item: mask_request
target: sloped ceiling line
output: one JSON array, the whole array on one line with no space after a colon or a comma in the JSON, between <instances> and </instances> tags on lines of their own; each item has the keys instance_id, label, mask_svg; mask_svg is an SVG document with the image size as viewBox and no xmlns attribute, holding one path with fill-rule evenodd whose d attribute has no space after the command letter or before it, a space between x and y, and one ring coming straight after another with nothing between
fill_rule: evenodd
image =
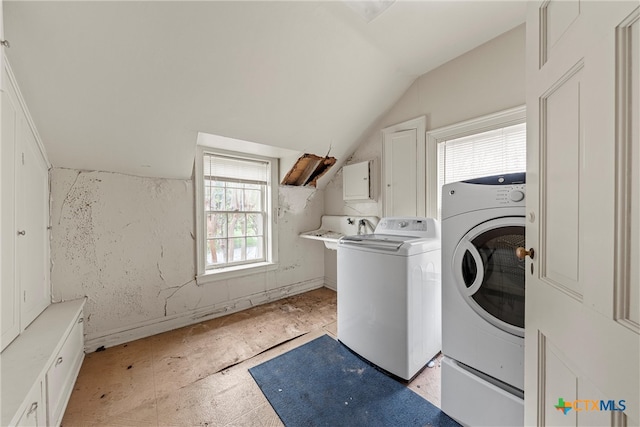
<instances>
[{"instance_id":1,"label":"sloped ceiling line","mask_svg":"<svg viewBox=\"0 0 640 427\"><path fill-rule=\"evenodd\" d=\"M186 179L191 176L198 133L206 133L273 146L290 151L323 154L330 143L338 164L317 183L320 189L328 181L365 131L395 102L420 75L524 22L525 2L454 1L398 1L368 24L342 2L310 1L298 2L232 1L174 2L130 1L124 2L4 1L5 36L13 46L6 52L53 166L85 170L99 170L143 176Z\"/></svg>"}]
</instances>

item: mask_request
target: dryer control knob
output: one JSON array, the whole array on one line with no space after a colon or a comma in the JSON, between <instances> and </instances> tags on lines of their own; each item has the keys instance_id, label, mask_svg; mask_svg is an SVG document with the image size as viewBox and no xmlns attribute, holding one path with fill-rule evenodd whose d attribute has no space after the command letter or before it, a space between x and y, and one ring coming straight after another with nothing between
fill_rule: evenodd
<instances>
[{"instance_id":1,"label":"dryer control knob","mask_svg":"<svg viewBox=\"0 0 640 427\"><path fill-rule=\"evenodd\" d=\"M523 200L525 196L524 192L523 192L519 190L515 190L509 193L509 199L514 202L518 202Z\"/></svg>"}]
</instances>

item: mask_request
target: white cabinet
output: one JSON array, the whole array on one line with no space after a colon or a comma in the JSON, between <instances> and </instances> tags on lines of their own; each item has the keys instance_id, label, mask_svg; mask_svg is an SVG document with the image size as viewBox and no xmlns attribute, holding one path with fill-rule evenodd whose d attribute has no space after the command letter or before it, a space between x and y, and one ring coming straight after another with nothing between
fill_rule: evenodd
<instances>
[{"instance_id":1,"label":"white cabinet","mask_svg":"<svg viewBox=\"0 0 640 427\"><path fill-rule=\"evenodd\" d=\"M43 385L41 381L38 381L32 388L26 399L26 404L23 409L22 413L15 425L20 426L46 426L47 424L45 418L45 408L43 396Z\"/></svg>"},{"instance_id":2,"label":"white cabinet","mask_svg":"<svg viewBox=\"0 0 640 427\"><path fill-rule=\"evenodd\" d=\"M370 175L371 162L367 161L343 166L343 200L347 201L354 200L367 200L371 199L371 179Z\"/></svg>"},{"instance_id":3,"label":"white cabinet","mask_svg":"<svg viewBox=\"0 0 640 427\"><path fill-rule=\"evenodd\" d=\"M18 158L17 168L18 172L16 228L17 244L16 258L17 262L17 276L20 292L20 321L22 330L34 320L51 302L49 278L50 270L49 247L49 195L48 166L41 152L34 135L26 121L21 121L22 128L19 133Z\"/></svg>"},{"instance_id":4,"label":"white cabinet","mask_svg":"<svg viewBox=\"0 0 640 427\"><path fill-rule=\"evenodd\" d=\"M424 216L426 204L426 147L425 142L426 134L426 116L421 117L383 129L383 163L382 186L383 206L384 216Z\"/></svg>"},{"instance_id":5,"label":"white cabinet","mask_svg":"<svg viewBox=\"0 0 640 427\"><path fill-rule=\"evenodd\" d=\"M48 163L45 152L6 58L1 51L0 58L1 119L0 148L0 256L1 351L0 376L1 380L0 425L38 426L59 425L84 356L82 317L83 299L51 305L49 239L49 200ZM0 40L2 40L2 5L0 1Z\"/></svg>"},{"instance_id":6,"label":"white cabinet","mask_svg":"<svg viewBox=\"0 0 640 427\"><path fill-rule=\"evenodd\" d=\"M417 216L419 203L417 197L419 177L418 170L418 160L416 132L413 128L402 132L397 132L391 136L390 140L385 142L384 146L385 176L385 216Z\"/></svg>"},{"instance_id":7,"label":"white cabinet","mask_svg":"<svg viewBox=\"0 0 640 427\"><path fill-rule=\"evenodd\" d=\"M5 59L2 71L2 124L0 157L1 193L0 217L1 253L0 275L2 324L1 349L3 349L41 313L51 302L50 285L49 226L49 202L48 163L35 129L9 66Z\"/></svg>"},{"instance_id":8,"label":"white cabinet","mask_svg":"<svg viewBox=\"0 0 640 427\"><path fill-rule=\"evenodd\" d=\"M83 334L83 319L82 312L75 321L74 326L58 354L54 357L54 361L47 372L46 377L46 382L47 420L49 426L60 425L65 408L71 394L75 380L79 372L84 355L83 350L84 345Z\"/></svg>"},{"instance_id":9,"label":"white cabinet","mask_svg":"<svg viewBox=\"0 0 640 427\"><path fill-rule=\"evenodd\" d=\"M2 362L0 366L1 387L0 414L0 426L27 425L59 426L84 357L83 316L84 298L50 305L2 352Z\"/></svg>"},{"instance_id":10,"label":"white cabinet","mask_svg":"<svg viewBox=\"0 0 640 427\"><path fill-rule=\"evenodd\" d=\"M2 121L0 159L0 237L0 245L1 262L0 266L1 306L1 325L2 334L0 350L5 348L10 341L17 336L20 331L19 314L20 314L19 293L16 285L15 268L16 235L15 220L15 195L16 191L15 166L16 155L15 151L16 129L19 107L15 97L3 90L1 94L1 117ZM5 86L4 82L7 78L7 74L3 68L2 73L3 88Z\"/></svg>"}]
</instances>

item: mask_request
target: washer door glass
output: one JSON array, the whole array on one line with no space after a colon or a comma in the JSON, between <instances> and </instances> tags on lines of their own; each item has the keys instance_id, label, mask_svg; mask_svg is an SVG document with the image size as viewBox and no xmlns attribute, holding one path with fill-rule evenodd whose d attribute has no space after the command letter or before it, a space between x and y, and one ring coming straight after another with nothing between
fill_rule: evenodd
<instances>
[{"instance_id":1,"label":"washer door glass","mask_svg":"<svg viewBox=\"0 0 640 427\"><path fill-rule=\"evenodd\" d=\"M517 258L515 254L516 248L520 246L525 247L525 230L523 217L510 217L492 220L479 225L467 233L459 243L454 254L453 266L458 288L469 304L481 317L504 331L519 336L524 336L525 282L525 263Z\"/></svg>"}]
</instances>

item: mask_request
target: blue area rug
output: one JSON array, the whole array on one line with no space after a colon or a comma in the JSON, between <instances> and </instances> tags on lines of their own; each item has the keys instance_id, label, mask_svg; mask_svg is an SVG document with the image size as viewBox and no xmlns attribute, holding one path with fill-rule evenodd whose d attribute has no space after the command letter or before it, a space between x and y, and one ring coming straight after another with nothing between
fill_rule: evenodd
<instances>
[{"instance_id":1,"label":"blue area rug","mask_svg":"<svg viewBox=\"0 0 640 427\"><path fill-rule=\"evenodd\" d=\"M325 335L308 343L250 369L250 373L286 427L327 426L335 427L342 426L387 426L459 426L456 422L426 400L402 384L381 372L354 354L342 344Z\"/></svg>"}]
</instances>

